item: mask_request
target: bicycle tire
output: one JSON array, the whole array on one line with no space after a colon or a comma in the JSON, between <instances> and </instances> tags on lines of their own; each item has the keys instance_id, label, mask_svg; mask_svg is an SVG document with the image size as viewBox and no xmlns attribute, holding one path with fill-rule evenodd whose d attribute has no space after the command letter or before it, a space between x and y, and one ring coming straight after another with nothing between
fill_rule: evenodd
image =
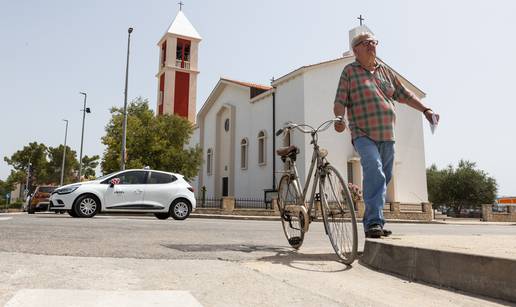
<instances>
[{"instance_id":1,"label":"bicycle tire","mask_svg":"<svg viewBox=\"0 0 516 307\"><path fill-rule=\"evenodd\" d=\"M298 206L300 196L295 188L294 183L291 179L290 175L284 175L280 180L278 190L278 196L277 203L280 215L283 230L288 242L293 248L298 249L300 248L304 240L305 229L304 231L305 215L301 212L296 213L285 209L288 206ZM304 207L300 206L301 211Z\"/></svg>"},{"instance_id":2,"label":"bicycle tire","mask_svg":"<svg viewBox=\"0 0 516 307\"><path fill-rule=\"evenodd\" d=\"M323 219L326 231L328 236L337 256L346 264L351 264L357 257L358 240L357 229L357 225L353 203L350 192L347 185L338 171L333 166L326 166L326 174L320 186L321 203Z\"/></svg>"}]
</instances>

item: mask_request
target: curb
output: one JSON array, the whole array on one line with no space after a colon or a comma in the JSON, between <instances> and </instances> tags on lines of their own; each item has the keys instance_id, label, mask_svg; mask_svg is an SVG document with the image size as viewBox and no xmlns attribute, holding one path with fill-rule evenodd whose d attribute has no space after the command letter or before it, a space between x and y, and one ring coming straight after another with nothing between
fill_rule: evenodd
<instances>
[{"instance_id":1,"label":"curb","mask_svg":"<svg viewBox=\"0 0 516 307\"><path fill-rule=\"evenodd\" d=\"M192 213L189 218L194 218L213 219L217 219L238 220L253 220L272 221L278 221L280 220L279 216L255 216L233 215L224 215L206 214L202 214Z\"/></svg>"},{"instance_id":2,"label":"curb","mask_svg":"<svg viewBox=\"0 0 516 307\"><path fill-rule=\"evenodd\" d=\"M463 291L512 302L516 302L516 260L469 254L427 249L396 245L367 239L365 243L363 256L360 258L360 262L374 269L400 275L414 281L421 281L443 287L447 287Z\"/></svg>"}]
</instances>

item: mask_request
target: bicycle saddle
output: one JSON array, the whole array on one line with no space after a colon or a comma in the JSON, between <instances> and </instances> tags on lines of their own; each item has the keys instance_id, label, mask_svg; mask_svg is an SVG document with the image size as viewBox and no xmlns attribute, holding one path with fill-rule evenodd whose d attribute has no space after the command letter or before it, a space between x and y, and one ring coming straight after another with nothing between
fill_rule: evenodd
<instances>
[{"instance_id":1,"label":"bicycle saddle","mask_svg":"<svg viewBox=\"0 0 516 307\"><path fill-rule=\"evenodd\" d=\"M281 147L276 150L277 155L282 156L280 157L285 157L293 153L296 153L296 155L299 151L298 147L294 146L296 145L290 145L292 146L285 147Z\"/></svg>"}]
</instances>

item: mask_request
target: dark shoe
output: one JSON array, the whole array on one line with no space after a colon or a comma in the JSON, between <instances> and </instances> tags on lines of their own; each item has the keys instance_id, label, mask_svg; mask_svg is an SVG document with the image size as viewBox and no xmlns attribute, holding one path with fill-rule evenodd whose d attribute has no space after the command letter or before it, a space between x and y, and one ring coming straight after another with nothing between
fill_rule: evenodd
<instances>
[{"instance_id":1,"label":"dark shoe","mask_svg":"<svg viewBox=\"0 0 516 307\"><path fill-rule=\"evenodd\" d=\"M392 233L392 231L385 229L383 229L383 233L382 236L387 237L391 235Z\"/></svg>"},{"instance_id":2,"label":"dark shoe","mask_svg":"<svg viewBox=\"0 0 516 307\"><path fill-rule=\"evenodd\" d=\"M366 238L380 238L384 233L384 232L381 226L379 225L374 225L370 227L365 233Z\"/></svg>"}]
</instances>

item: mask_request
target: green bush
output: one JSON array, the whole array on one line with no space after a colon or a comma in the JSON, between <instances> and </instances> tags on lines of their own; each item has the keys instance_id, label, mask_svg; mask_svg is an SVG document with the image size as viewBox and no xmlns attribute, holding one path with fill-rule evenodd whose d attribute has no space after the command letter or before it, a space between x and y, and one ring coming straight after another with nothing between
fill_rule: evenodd
<instances>
[{"instance_id":1,"label":"green bush","mask_svg":"<svg viewBox=\"0 0 516 307\"><path fill-rule=\"evenodd\" d=\"M5 200L0 200L0 210L2 210L6 208L13 209L21 209L23 205L24 204L20 201L18 201L8 204L7 206Z\"/></svg>"}]
</instances>

